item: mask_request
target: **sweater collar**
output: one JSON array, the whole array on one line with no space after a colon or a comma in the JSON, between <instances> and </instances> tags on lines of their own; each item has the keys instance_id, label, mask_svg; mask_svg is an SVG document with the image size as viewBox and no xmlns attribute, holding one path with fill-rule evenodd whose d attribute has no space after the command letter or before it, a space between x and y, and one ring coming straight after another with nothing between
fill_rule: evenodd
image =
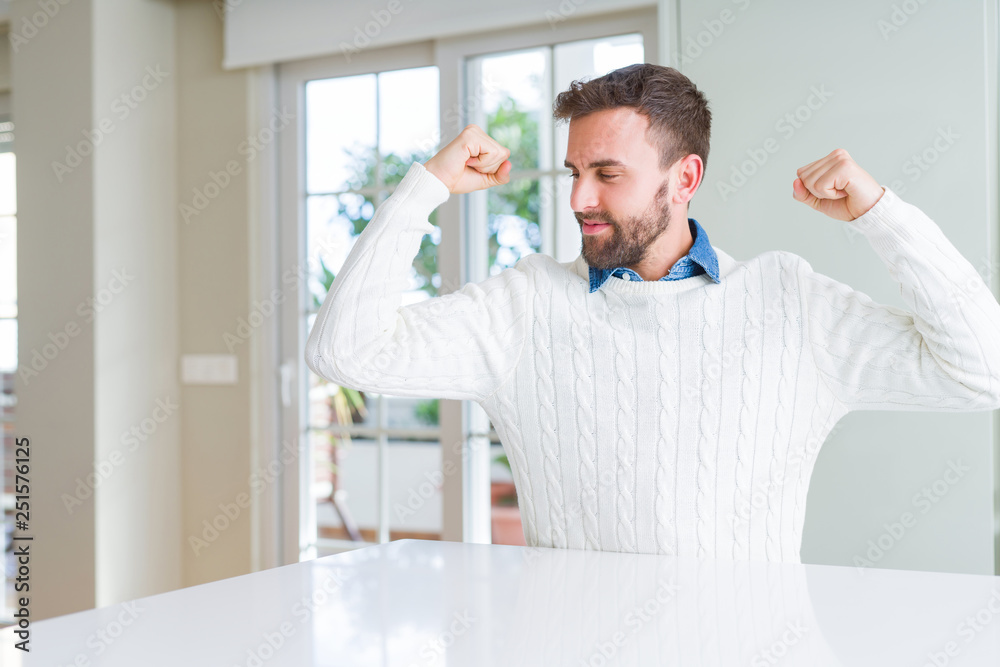
<instances>
[{"instance_id":1,"label":"sweater collar","mask_svg":"<svg viewBox=\"0 0 1000 667\"><path fill-rule=\"evenodd\" d=\"M719 272L718 257L709 240L707 233L695 219L688 218L689 227L694 240L691 248L687 254L678 260L667 275L658 280L665 281L677 279L676 274L672 276L673 269L684 264L683 260L687 259L692 263L697 264L716 283L720 282ZM590 292L592 293L598 289L617 272L628 271L627 267L618 267L611 269L601 269L589 266L589 274ZM682 276L696 275L699 271Z\"/></svg>"}]
</instances>

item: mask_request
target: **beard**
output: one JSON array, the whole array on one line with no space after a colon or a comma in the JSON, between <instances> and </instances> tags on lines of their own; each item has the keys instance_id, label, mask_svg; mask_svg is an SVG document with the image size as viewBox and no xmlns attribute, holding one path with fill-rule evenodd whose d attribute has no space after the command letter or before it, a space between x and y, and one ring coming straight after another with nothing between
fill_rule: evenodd
<instances>
[{"instance_id":1,"label":"beard","mask_svg":"<svg viewBox=\"0 0 1000 667\"><path fill-rule=\"evenodd\" d=\"M672 209L667 201L669 192L669 178L662 183L649 206L640 216L631 216L620 221L605 211L585 214L573 212L582 228L584 218L610 224L612 229L595 235L582 234L582 254L587 264L592 267L602 269L610 269L635 266L644 260L649 247L668 227L671 220Z\"/></svg>"}]
</instances>

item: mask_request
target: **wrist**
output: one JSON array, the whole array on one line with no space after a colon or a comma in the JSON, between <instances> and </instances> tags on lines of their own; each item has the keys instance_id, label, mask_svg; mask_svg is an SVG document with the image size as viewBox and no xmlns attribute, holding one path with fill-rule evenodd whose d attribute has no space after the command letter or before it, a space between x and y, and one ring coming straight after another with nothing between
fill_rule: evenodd
<instances>
[{"instance_id":1,"label":"wrist","mask_svg":"<svg viewBox=\"0 0 1000 667\"><path fill-rule=\"evenodd\" d=\"M445 175L434 161L434 157L433 157L423 164L424 169L429 173L434 176L443 184L448 188L449 192L451 192L451 188L445 179Z\"/></svg>"},{"instance_id":2,"label":"wrist","mask_svg":"<svg viewBox=\"0 0 1000 667\"><path fill-rule=\"evenodd\" d=\"M861 206L861 211L852 217L852 222L868 213L881 199L885 194L885 188L882 186L878 186L878 191L869 198L866 199L866 203Z\"/></svg>"}]
</instances>

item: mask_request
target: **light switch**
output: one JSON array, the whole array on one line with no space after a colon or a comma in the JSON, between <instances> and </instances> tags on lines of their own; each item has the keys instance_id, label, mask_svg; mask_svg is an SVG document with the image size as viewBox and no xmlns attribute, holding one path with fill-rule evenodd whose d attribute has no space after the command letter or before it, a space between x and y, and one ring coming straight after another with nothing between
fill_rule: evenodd
<instances>
[{"instance_id":1,"label":"light switch","mask_svg":"<svg viewBox=\"0 0 1000 667\"><path fill-rule=\"evenodd\" d=\"M238 379L238 364L236 355L226 354L184 354L181 360L181 383L186 384L236 384Z\"/></svg>"}]
</instances>

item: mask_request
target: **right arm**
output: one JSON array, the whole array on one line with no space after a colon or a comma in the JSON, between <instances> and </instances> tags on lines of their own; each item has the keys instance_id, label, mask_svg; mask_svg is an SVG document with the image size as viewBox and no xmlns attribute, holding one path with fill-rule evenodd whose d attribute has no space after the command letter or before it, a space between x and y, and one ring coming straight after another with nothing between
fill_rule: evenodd
<instances>
[{"instance_id":1,"label":"right arm","mask_svg":"<svg viewBox=\"0 0 1000 667\"><path fill-rule=\"evenodd\" d=\"M481 400L497 389L515 367L527 337L528 276L520 270L512 267L482 282L465 284L459 291L401 307L402 293L423 235L432 231L428 215L452 193L504 182L509 171L508 152L473 125L425 165L413 164L391 197L381 205L356 242L325 299L306 343L306 363L315 373L342 386L400 396Z\"/></svg>"}]
</instances>

